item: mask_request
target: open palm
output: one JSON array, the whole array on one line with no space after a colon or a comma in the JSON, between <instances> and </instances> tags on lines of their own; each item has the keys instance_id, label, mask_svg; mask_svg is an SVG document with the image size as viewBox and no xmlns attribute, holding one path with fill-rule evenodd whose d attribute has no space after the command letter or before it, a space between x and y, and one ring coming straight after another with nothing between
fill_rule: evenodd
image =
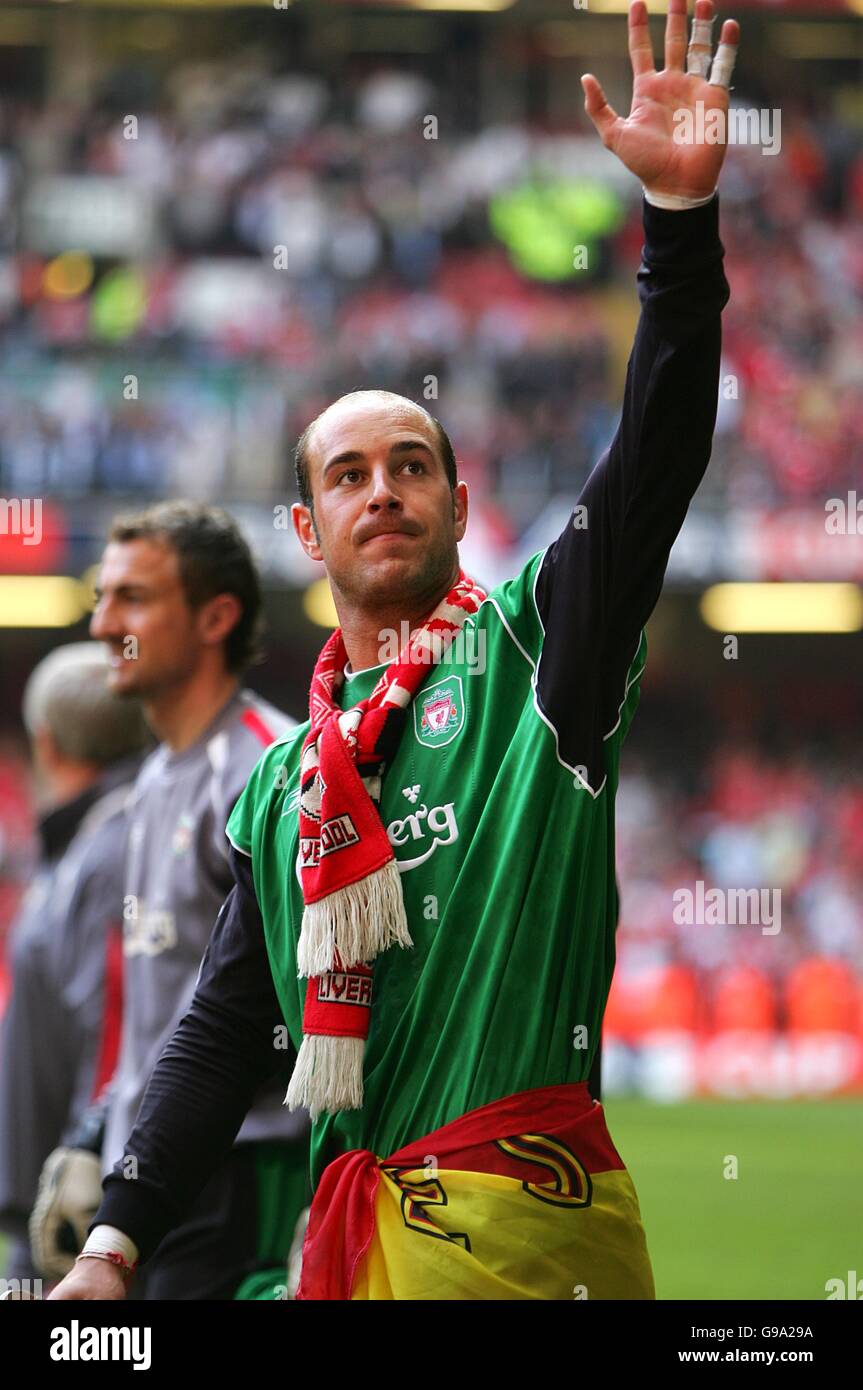
<instances>
[{"instance_id":1,"label":"open palm","mask_svg":"<svg viewBox=\"0 0 863 1390\"><path fill-rule=\"evenodd\" d=\"M631 110L626 120L618 115L607 101L601 86L592 74L582 76L586 110L605 144L641 181L650 192L696 198L709 196L716 187L727 145L728 90L703 77L685 72L687 47L686 0L669 0L665 39L665 69L655 71L645 0L632 0L628 23L629 48L634 77ZM680 137L686 126L696 132L712 129L712 111L722 112L721 139L714 144L697 138L685 144ZM733 19L724 22L719 42L736 47L740 28ZM695 14L698 19L711 20L715 11L711 0L697 0ZM704 104L701 119L697 115L698 103Z\"/></svg>"}]
</instances>

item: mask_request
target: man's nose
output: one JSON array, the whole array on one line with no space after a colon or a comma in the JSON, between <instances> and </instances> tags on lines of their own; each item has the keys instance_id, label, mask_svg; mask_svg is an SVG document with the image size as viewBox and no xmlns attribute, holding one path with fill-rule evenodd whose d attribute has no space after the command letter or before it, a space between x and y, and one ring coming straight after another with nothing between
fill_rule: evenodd
<instances>
[{"instance_id":1,"label":"man's nose","mask_svg":"<svg viewBox=\"0 0 863 1390\"><path fill-rule=\"evenodd\" d=\"M382 470L374 474L372 492L367 505L372 512L383 508L396 509L402 507L402 501L393 485L392 479L386 471Z\"/></svg>"},{"instance_id":2,"label":"man's nose","mask_svg":"<svg viewBox=\"0 0 863 1390\"><path fill-rule=\"evenodd\" d=\"M116 635L116 622L112 617L112 610L108 605L98 604L92 614L89 626L90 637L96 640L107 640Z\"/></svg>"}]
</instances>

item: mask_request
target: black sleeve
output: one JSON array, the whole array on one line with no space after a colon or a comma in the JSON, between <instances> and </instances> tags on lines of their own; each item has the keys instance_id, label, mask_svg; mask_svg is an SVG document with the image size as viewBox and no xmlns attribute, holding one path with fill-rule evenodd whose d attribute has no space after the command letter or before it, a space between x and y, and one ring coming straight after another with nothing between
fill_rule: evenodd
<instances>
[{"instance_id":1,"label":"black sleeve","mask_svg":"<svg viewBox=\"0 0 863 1390\"><path fill-rule=\"evenodd\" d=\"M721 346L721 313L731 293L723 271L724 248L719 238L719 196L700 208L673 213L643 202L645 240L637 281L641 313L628 366L621 419L615 437L588 477L565 531L546 553L537 579L536 600L545 631L536 692L542 712L557 731L561 758L571 767L588 767L590 787L597 788L603 779L602 741L615 726L625 692L626 675L637 651L642 629L658 600L671 548L710 458L717 409Z\"/></svg>"},{"instance_id":2,"label":"black sleeve","mask_svg":"<svg viewBox=\"0 0 863 1390\"><path fill-rule=\"evenodd\" d=\"M221 910L203 959L194 999L153 1069L125 1154L103 1182L103 1200L89 1229L103 1223L117 1227L137 1243L140 1262L148 1259L168 1231L178 1223L228 1153L261 1083L284 1071L286 1088L295 1052L276 1047L276 1030L285 1028L271 973L249 859L231 848L231 864L236 881ZM135 1178L123 1176L130 1156L137 1162Z\"/></svg>"}]
</instances>

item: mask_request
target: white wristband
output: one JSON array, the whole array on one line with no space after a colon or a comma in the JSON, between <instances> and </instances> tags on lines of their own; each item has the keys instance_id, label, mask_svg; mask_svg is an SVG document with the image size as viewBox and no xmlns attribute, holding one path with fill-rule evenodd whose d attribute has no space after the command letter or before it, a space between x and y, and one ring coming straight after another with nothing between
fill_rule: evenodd
<instances>
[{"instance_id":1,"label":"white wristband","mask_svg":"<svg viewBox=\"0 0 863 1390\"><path fill-rule=\"evenodd\" d=\"M716 189L708 196L698 199L689 198L682 195L651 193L643 186L644 196L647 202L654 206L668 210L683 210L703 206L712 201L716 196L718 189Z\"/></svg>"},{"instance_id":2,"label":"white wristband","mask_svg":"<svg viewBox=\"0 0 863 1390\"><path fill-rule=\"evenodd\" d=\"M81 1256L93 1255L98 1256L113 1254L120 1254L130 1269L134 1267L138 1259L138 1248L132 1240L118 1229L106 1224L102 1224L95 1227L89 1235L81 1252Z\"/></svg>"}]
</instances>

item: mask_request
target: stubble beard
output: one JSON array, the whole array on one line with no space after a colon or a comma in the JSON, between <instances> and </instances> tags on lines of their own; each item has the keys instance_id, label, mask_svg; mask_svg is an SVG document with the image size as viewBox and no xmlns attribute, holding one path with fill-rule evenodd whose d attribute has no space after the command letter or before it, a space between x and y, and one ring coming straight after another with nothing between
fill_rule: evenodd
<instances>
[{"instance_id":1,"label":"stubble beard","mask_svg":"<svg viewBox=\"0 0 863 1390\"><path fill-rule=\"evenodd\" d=\"M349 602L367 611L379 610L387 616L400 609L409 611L425 605L433 607L448 590L458 563L458 553L454 540L425 553L420 564L408 567L396 566L391 573L375 573L375 566L365 573L358 567L344 576L344 582L339 582L338 587Z\"/></svg>"},{"instance_id":2,"label":"stubble beard","mask_svg":"<svg viewBox=\"0 0 863 1390\"><path fill-rule=\"evenodd\" d=\"M193 662L177 660L173 665L167 666L160 670L142 674L137 671L131 682L124 681L111 691L118 698L151 701L159 699L169 693L183 687L194 673L195 667ZM136 659L130 658L129 664L134 665Z\"/></svg>"}]
</instances>

